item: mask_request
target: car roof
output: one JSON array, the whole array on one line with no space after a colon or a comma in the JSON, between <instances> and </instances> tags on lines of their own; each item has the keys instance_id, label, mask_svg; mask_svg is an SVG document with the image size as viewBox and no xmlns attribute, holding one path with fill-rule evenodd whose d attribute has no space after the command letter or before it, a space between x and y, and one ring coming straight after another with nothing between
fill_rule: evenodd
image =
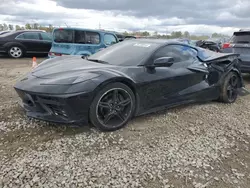
<instances>
[{"instance_id":1,"label":"car roof","mask_svg":"<svg viewBox=\"0 0 250 188\"><path fill-rule=\"evenodd\" d=\"M24 32L47 32L44 30L38 30L33 29L29 30L19 30L14 32L21 32L19 33Z\"/></svg>"},{"instance_id":2,"label":"car roof","mask_svg":"<svg viewBox=\"0 0 250 188\"><path fill-rule=\"evenodd\" d=\"M239 31L235 31L234 34L237 33L250 33L250 29L240 29Z\"/></svg>"},{"instance_id":3,"label":"car roof","mask_svg":"<svg viewBox=\"0 0 250 188\"><path fill-rule=\"evenodd\" d=\"M245 32L250 32L250 29L240 29L238 32L244 32L245 31ZM237 31L236 31L237 32Z\"/></svg>"},{"instance_id":4,"label":"car roof","mask_svg":"<svg viewBox=\"0 0 250 188\"><path fill-rule=\"evenodd\" d=\"M59 28L55 28L54 31L57 30L61 30L59 29L66 30L72 30L85 31L94 32L105 33L116 34L113 32L103 30L95 29L80 28L68 27L61 27Z\"/></svg>"}]
</instances>

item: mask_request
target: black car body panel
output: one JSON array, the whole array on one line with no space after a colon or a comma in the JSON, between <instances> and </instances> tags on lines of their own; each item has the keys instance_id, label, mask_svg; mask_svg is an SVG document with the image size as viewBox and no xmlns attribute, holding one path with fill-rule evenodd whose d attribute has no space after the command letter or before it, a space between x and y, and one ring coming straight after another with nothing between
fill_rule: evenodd
<instances>
[{"instance_id":1,"label":"black car body panel","mask_svg":"<svg viewBox=\"0 0 250 188\"><path fill-rule=\"evenodd\" d=\"M75 123L88 122L88 113L90 105L93 99L103 86L113 82L120 82L125 84L131 88L136 97L136 109L135 116L149 113L161 109L187 103L207 101L218 99L222 82L226 75L231 71L235 71L241 79L240 87L244 87L243 82L239 68L238 54L221 54L197 47L190 46L186 44L170 40L153 40L139 39L137 40L127 40L121 43L118 43L91 56L87 59L77 56L70 56L58 57L46 60L30 73L16 84L15 88L21 99L28 116L49 121L64 123ZM152 67L152 60L161 50L170 47L180 47L179 51L191 59L173 63L170 67ZM131 54L127 58L126 54Z\"/></svg>"},{"instance_id":2,"label":"black car body panel","mask_svg":"<svg viewBox=\"0 0 250 188\"><path fill-rule=\"evenodd\" d=\"M50 50L52 41L47 39L45 40L41 35L45 33L47 36L47 33L41 30L21 30L19 31L11 32L1 35L0 36L0 53L5 53L7 54L9 49L14 46L16 46L21 47L25 54L32 53L39 54L37 53L47 54L49 51ZM38 39L30 39L22 37L22 35L24 35L28 33L32 33L37 34Z\"/></svg>"}]
</instances>

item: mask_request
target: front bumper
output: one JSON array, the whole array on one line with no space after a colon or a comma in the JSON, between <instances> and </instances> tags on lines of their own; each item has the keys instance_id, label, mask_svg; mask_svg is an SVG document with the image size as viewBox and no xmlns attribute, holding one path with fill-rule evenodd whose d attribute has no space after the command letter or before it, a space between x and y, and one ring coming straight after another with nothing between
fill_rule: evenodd
<instances>
[{"instance_id":1,"label":"front bumper","mask_svg":"<svg viewBox=\"0 0 250 188\"><path fill-rule=\"evenodd\" d=\"M15 88L20 98L20 104L25 110L28 117L30 117L50 122L68 124L83 124L88 123L88 115L89 107L91 103L92 99L92 94L88 93L67 94L63 95L53 95L33 93L20 90Z\"/></svg>"}]
</instances>

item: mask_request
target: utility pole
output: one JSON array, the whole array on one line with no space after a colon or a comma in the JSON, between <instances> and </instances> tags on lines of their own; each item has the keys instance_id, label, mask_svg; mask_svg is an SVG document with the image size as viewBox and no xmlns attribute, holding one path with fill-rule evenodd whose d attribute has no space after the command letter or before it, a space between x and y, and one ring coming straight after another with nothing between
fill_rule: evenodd
<instances>
[{"instance_id":1,"label":"utility pole","mask_svg":"<svg viewBox=\"0 0 250 188\"><path fill-rule=\"evenodd\" d=\"M63 23L66 25L67 28L69 26L65 23Z\"/></svg>"},{"instance_id":2,"label":"utility pole","mask_svg":"<svg viewBox=\"0 0 250 188\"><path fill-rule=\"evenodd\" d=\"M101 25L99 21L99 28L101 31Z\"/></svg>"}]
</instances>

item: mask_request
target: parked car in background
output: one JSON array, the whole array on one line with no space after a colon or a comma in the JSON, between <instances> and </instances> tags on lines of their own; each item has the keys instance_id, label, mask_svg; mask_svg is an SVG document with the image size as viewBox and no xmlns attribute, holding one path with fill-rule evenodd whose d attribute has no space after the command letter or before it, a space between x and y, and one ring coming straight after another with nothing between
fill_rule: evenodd
<instances>
[{"instance_id":1,"label":"parked car in background","mask_svg":"<svg viewBox=\"0 0 250 188\"><path fill-rule=\"evenodd\" d=\"M111 45L119 42L117 37L114 33L101 30L94 30L78 28L56 28L53 32L52 37L53 39L52 46L49 53L49 57L53 57L65 55L79 55L86 56L86 57L97 52L98 51Z\"/></svg>"},{"instance_id":2,"label":"parked car in background","mask_svg":"<svg viewBox=\"0 0 250 188\"><path fill-rule=\"evenodd\" d=\"M220 43L214 42L216 41L206 40L200 40L196 42L196 46L203 48L208 49L212 51L218 52L222 52L221 51Z\"/></svg>"},{"instance_id":3,"label":"parked car in background","mask_svg":"<svg viewBox=\"0 0 250 188\"><path fill-rule=\"evenodd\" d=\"M239 57L241 61L241 71L244 73L250 73L250 30L240 30L238 31L233 33L233 35L228 43L225 43L223 46L223 51L226 52L236 53L240 55Z\"/></svg>"},{"instance_id":4,"label":"parked car in background","mask_svg":"<svg viewBox=\"0 0 250 188\"><path fill-rule=\"evenodd\" d=\"M15 58L19 58L27 54L48 54L49 51L51 47L51 36L47 33L45 31L37 30L19 30L21 31L16 31L7 33L0 35L0 53L8 54L10 57Z\"/></svg>"},{"instance_id":5,"label":"parked car in background","mask_svg":"<svg viewBox=\"0 0 250 188\"><path fill-rule=\"evenodd\" d=\"M136 39L136 37L132 35L125 35L121 33L115 32L114 32L117 37L120 43L121 42L125 40L132 39Z\"/></svg>"},{"instance_id":6,"label":"parked car in background","mask_svg":"<svg viewBox=\"0 0 250 188\"><path fill-rule=\"evenodd\" d=\"M223 45L223 44L229 41L230 39L230 37L221 37L217 38L210 38L205 41L210 41L215 43L219 46L220 46L221 49Z\"/></svg>"},{"instance_id":7,"label":"parked car in background","mask_svg":"<svg viewBox=\"0 0 250 188\"><path fill-rule=\"evenodd\" d=\"M125 36L123 34L115 32L116 37L117 37L119 42L123 41L125 38Z\"/></svg>"},{"instance_id":8,"label":"parked car in background","mask_svg":"<svg viewBox=\"0 0 250 188\"><path fill-rule=\"evenodd\" d=\"M136 39L136 37L131 35L127 35L129 36L125 36L124 39L124 40L135 39Z\"/></svg>"}]
</instances>

